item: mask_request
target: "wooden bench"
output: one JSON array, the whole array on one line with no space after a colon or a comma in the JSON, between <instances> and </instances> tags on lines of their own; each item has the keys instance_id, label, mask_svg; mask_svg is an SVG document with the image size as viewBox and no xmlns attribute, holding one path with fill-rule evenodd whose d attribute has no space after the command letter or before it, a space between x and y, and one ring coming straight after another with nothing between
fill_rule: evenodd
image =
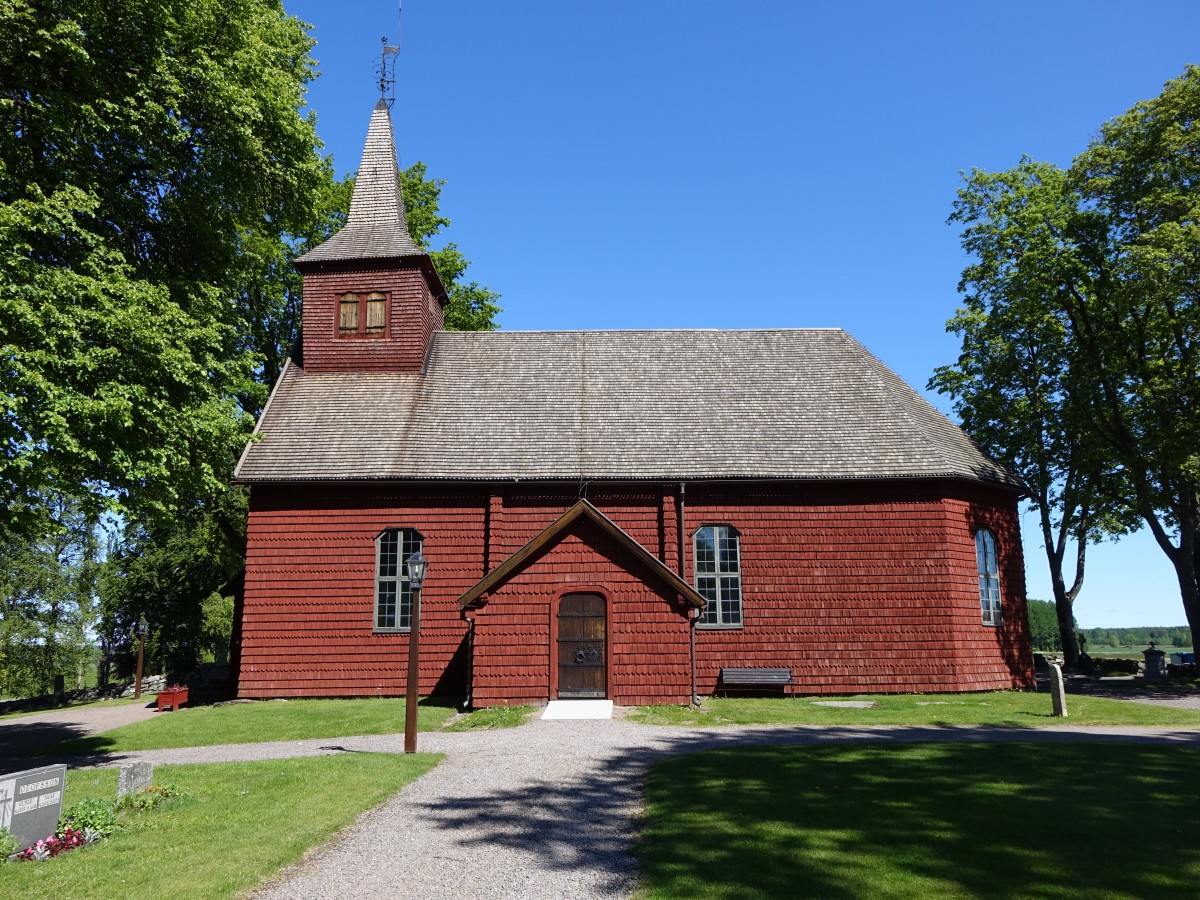
<instances>
[{"instance_id":1,"label":"wooden bench","mask_svg":"<svg viewBox=\"0 0 1200 900\"><path fill-rule=\"evenodd\" d=\"M178 711L180 707L188 702L189 696L189 688L185 686L174 690L163 690L158 693L157 698L157 711L162 712L165 707L169 707L172 711Z\"/></svg>"},{"instance_id":2,"label":"wooden bench","mask_svg":"<svg viewBox=\"0 0 1200 900\"><path fill-rule=\"evenodd\" d=\"M727 667L720 670L720 686L727 691L732 688L737 690L772 689L777 688L781 691L794 682L789 668L775 667L752 668L744 667Z\"/></svg>"}]
</instances>

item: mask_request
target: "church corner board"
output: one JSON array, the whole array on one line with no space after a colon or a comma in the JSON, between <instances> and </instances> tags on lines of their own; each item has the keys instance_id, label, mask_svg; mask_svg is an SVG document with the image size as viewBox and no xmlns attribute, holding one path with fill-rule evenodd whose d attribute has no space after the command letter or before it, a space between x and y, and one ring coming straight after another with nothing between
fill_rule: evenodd
<instances>
[{"instance_id":1,"label":"church corner board","mask_svg":"<svg viewBox=\"0 0 1200 900\"><path fill-rule=\"evenodd\" d=\"M538 702L564 697L605 697L620 704L679 703L720 690L722 669L767 669L788 676L782 689L795 694L988 690L1032 684L1017 506L1023 486L852 337L838 329L695 330L460 333L442 330L445 286L407 228L389 109L382 103L373 111L349 216L343 230L296 261L304 277L303 344L278 381L235 476L251 490L244 596L239 599L235 658L239 697L398 696L404 694L414 598L405 562L418 549L430 562L420 598L421 693L469 696L475 706Z\"/></svg>"}]
</instances>

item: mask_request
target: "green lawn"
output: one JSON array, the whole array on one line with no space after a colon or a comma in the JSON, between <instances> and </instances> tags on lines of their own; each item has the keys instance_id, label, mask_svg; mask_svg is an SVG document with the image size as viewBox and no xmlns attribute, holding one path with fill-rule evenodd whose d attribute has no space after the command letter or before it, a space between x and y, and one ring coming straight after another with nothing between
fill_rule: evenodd
<instances>
[{"instance_id":1,"label":"green lawn","mask_svg":"<svg viewBox=\"0 0 1200 900\"><path fill-rule=\"evenodd\" d=\"M187 793L149 812L122 812L124 827L106 841L41 863L0 864L0 896L30 898L199 898L204 899L232 897L256 885L353 820L361 812L382 802L438 763L438 755L345 754L333 756L250 763L162 766L155 769L155 782L172 784ZM65 799L66 807L87 797L116 798L116 769L69 771Z\"/></svg>"},{"instance_id":2,"label":"green lawn","mask_svg":"<svg viewBox=\"0 0 1200 900\"><path fill-rule=\"evenodd\" d=\"M44 748L37 756L73 753L96 753L271 741L281 741L398 733L404 731L405 705L404 699L384 699L270 701L212 706L184 707L182 711L158 714L154 718L92 736L72 739ZM418 731L437 730L454 712L454 705L445 701L424 699L418 707Z\"/></svg>"},{"instance_id":3,"label":"green lawn","mask_svg":"<svg viewBox=\"0 0 1200 900\"><path fill-rule=\"evenodd\" d=\"M646 784L646 818L637 850L643 872L642 898L724 898L746 900L791 897L852 898L1096 897L1101 898L1196 897L1200 881L1200 847L1193 835L1200 814L1200 751L1191 748L1096 744L874 745L736 749L704 752L668 760L652 768Z\"/></svg>"},{"instance_id":4,"label":"green lawn","mask_svg":"<svg viewBox=\"0 0 1200 900\"><path fill-rule=\"evenodd\" d=\"M459 732L514 727L524 724L534 711L535 707L527 705L496 707L477 710L467 715L461 716L447 724L443 730L451 732Z\"/></svg>"},{"instance_id":5,"label":"green lawn","mask_svg":"<svg viewBox=\"0 0 1200 900\"><path fill-rule=\"evenodd\" d=\"M651 725L739 725L762 724L835 725L977 725L1044 726L1060 724L1093 725L1127 725L1200 727L1200 711L1179 709L1073 695L1067 696L1067 720L1052 717L1050 694L1012 691L953 695L856 695L852 697L803 697L782 699L714 698L705 701L698 710L683 706L642 706L631 714L631 720ZM867 709L821 706L814 701L849 701L871 701L877 706Z\"/></svg>"},{"instance_id":6,"label":"green lawn","mask_svg":"<svg viewBox=\"0 0 1200 900\"><path fill-rule=\"evenodd\" d=\"M630 718L645 725L1022 725L1035 727L1049 725L1177 725L1200 728L1200 710L1148 706L1144 704L1072 695L1067 696L1067 720L1056 719L1050 713L1050 694L1030 694L1020 691L997 691L990 694L876 694L841 697L735 698L710 697L697 709L682 706L638 707ZM869 709L817 706L824 702L867 701L877 704Z\"/></svg>"}]
</instances>

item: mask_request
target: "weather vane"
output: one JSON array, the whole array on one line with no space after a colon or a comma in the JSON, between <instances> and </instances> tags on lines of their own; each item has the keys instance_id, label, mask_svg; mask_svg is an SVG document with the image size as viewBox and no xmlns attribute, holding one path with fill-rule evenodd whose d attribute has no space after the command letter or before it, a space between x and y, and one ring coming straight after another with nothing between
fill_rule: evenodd
<instances>
[{"instance_id":1,"label":"weather vane","mask_svg":"<svg viewBox=\"0 0 1200 900\"><path fill-rule=\"evenodd\" d=\"M381 37L382 51L374 71L377 76L381 99L387 103L389 110L395 103L395 70L396 58L400 52L400 34L402 11L402 0L398 4L397 33L397 45L390 45L386 36Z\"/></svg>"},{"instance_id":2,"label":"weather vane","mask_svg":"<svg viewBox=\"0 0 1200 900\"><path fill-rule=\"evenodd\" d=\"M381 98L387 103L389 109L393 106L395 99L395 60L401 48L389 45L386 36L381 38L382 50L379 61L374 70L378 77L378 84Z\"/></svg>"}]
</instances>

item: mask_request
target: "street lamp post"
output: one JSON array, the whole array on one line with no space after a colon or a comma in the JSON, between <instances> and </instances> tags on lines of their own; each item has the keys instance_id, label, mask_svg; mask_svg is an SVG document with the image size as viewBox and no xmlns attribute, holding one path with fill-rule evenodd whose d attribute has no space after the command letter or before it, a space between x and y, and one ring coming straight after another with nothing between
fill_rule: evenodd
<instances>
[{"instance_id":1,"label":"street lamp post","mask_svg":"<svg viewBox=\"0 0 1200 900\"><path fill-rule=\"evenodd\" d=\"M136 699L141 697L142 689L143 667L145 639L147 628L147 623L143 615L137 623L136 630L139 640L136 680L134 698Z\"/></svg>"},{"instance_id":2,"label":"street lamp post","mask_svg":"<svg viewBox=\"0 0 1200 900\"><path fill-rule=\"evenodd\" d=\"M416 752L417 715L419 668L419 636L421 600L421 591L427 567L427 561L419 550L407 559L409 582L412 596L410 622L408 666L406 680L406 704L404 750L407 754Z\"/></svg>"}]
</instances>

